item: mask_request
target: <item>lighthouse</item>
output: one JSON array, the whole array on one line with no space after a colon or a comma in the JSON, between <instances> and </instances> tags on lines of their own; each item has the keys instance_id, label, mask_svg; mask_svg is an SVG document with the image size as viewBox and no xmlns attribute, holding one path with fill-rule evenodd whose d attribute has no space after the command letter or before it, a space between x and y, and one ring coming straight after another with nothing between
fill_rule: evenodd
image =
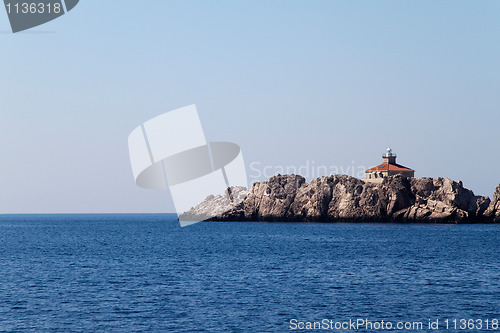
<instances>
[{"instance_id":1,"label":"lighthouse","mask_svg":"<svg viewBox=\"0 0 500 333\"><path fill-rule=\"evenodd\" d=\"M397 155L393 153L392 149L389 147L386 152L382 157L383 163L375 167L369 169L365 171L365 181L374 182L382 182L383 178L394 175L400 174L409 177L414 177L414 170L396 163Z\"/></svg>"}]
</instances>

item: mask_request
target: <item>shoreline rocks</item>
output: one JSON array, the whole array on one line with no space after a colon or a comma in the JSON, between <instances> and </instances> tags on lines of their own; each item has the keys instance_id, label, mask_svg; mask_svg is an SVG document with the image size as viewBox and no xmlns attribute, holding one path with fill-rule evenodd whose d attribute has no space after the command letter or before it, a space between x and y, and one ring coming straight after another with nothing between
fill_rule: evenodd
<instances>
[{"instance_id":1,"label":"shoreline rocks","mask_svg":"<svg viewBox=\"0 0 500 333\"><path fill-rule=\"evenodd\" d=\"M486 211L485 211L484 215L488 218L493 222L496 223L500 223L500 185L498 185L495 192L493 196L493 200Z\"/></svg>"},{"instance_id":2,"label":"shoreline rocks","mask_svg":"<svg viewBox=\"0 0 500 333\"><path fill-rule=\"evenodd\" d=\"M222 201L227 205L229 201L222 196L210 196L197 206L182 215L180 219L200 220L204 217L211 216L210 221L324 222L384 222L407 223L493 223L500 222L500 185L498 186L492 202L488 197L475 195L471 190L464 188L462 183L445 178L410 178L400 175L385 178L381 183L371 183L345 175L336 175L314 179L308 184L303 176L293 175L275 175L267 181L254 183L250 190L243 188L233 188L231 193L240 199L233 202L232 208L226 207L222 213L219 206Z\"/></svg>"}]
</instances>

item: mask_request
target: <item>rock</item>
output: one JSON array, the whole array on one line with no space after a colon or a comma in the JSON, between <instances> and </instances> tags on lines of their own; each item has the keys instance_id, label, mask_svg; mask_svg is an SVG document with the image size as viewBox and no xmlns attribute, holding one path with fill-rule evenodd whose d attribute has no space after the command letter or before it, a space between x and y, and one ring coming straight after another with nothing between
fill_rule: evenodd
<instances>
[{"instance_id":1,"label":"rock","mask_svg":"<svg viewBox=\"0 0 500 333\"><path fill-rule=\"evenodd\" d=\"M248 190L244 187L233 187L226 189L224 195L210 195L201 203L183 214L179 218L180 221L203 221L222 214L227 211L228 211L242 202L248 193Z\"/></svg>"},{"instance_id":2,"label":"rock","mask_svg":"<svg viewBox=\"0 0 500 333\"><path fill-rule=\"evenodd\" d=\"M475 196L473 192L463 187L462 182L456 182L447 178L411 178L411 191L415 197L413 204L404 211L398 213L403 215L403 219L424 222L463 222L469 219L474 218L481 219L490 202L489 198L480 196Z\"/></svg>"},{"instance_id":3,"label":"rock","mask_svg":"<svg viewBox=\"0 0 500 333\"><path fill-rule=\"evenodd\" d=\"M493 196L493 200L489 205L489 206L485 212L484 215L492 220L493 222L500 223L500 185L498 185L495 192Z\"/></svg>"},{"instance_id":4,"label":"rock","mask_svg":"<svg viewBox=\"0 0 500 333\"><path fill-rule=\"evenodd\" d=\"M372 221L381 220L386 215L387 207L387 200L380 188L371 184L366 184L362 181L358 179L343 175L338 176L333 176L332 198L328 206L327 220L340 221L361 221L365 220Z\"/></svg>"},{"instance_id":5,"label":"rock","mask_svg":"<svg viewBox=\"0 0 500 333\"><path fill-rule=\"evenodd\" d=\"M255 183L248 192L244 192L246 196L242 201L227 209L220 209L221 213L209 220L228 221L310 221L327 222L344 221L367 222L405 222L428 223L462 223L500 221L500 185L495 195L495 201L490 204L490 198L475 195L471 190L464 188L462 183L445 178L410 178L400 175L385 178L381 183L366 183L359 179L345 175L336 175L314 179L308 184L301 175L275 175L267 181ZM217 204L228 208L228 200L220 197L210 197L189 212L190 216L203 216L202 212L218 213Z\"/></svg>"},{"instance_id":6,"label":"rock","mask_svg":"<svg viewBox=\"0 0 500 333\"><path fill-rule=\"evenodd\" d=\"M245 200L238 206L221 216L232 216L239 220L275 221L290 220L294 220L293 214L291 214L291 206L295 199L299 189L305 184L305 178L297 175L279 175L271 177L268 181L255 183L250 190Z\"/></svg>"}]
</instances>

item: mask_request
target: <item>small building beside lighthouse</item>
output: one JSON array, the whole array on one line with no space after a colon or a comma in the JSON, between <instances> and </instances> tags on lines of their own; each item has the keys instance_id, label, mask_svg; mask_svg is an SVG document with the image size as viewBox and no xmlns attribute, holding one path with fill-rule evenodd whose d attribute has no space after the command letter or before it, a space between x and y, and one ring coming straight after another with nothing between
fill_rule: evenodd
<instances>
[{"instance_id":1,"label":"small building beside lighthouse","mask_svg":"<svg viewBox=\"0 0 500 333\"><path fill-rule=\"evenodd\" d=\"M382 157L383 163L375 167L369 169L365 171L365 181L376 182L382 182L383 178L394 175L401 174L408 177L414 177L414 170L396 163L397 156L393 153L391 148L388 148L386 153Z\"/></svg>"}]
</instances>

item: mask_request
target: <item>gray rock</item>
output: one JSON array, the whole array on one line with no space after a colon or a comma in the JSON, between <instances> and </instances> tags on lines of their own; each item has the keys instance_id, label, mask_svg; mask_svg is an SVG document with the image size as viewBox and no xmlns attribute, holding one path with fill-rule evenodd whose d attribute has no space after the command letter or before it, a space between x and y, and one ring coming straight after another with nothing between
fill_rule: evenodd
<instances>
[{"instance_id":1,"label":"gray rock","mask_svg":"<svg viewBox=\"0 0 500 333\"><path fill-rule=\"evenodd\" d=\"M492 222L500 223L500 185L498 185L495 192L493 196L493 200L485 212L484 215L492 220L494 221Z\"/></svg>"},{"instance_id":2,"label":"gray rock","mask_svg":"<svg viewBox=\"0 0 500 333\"><path fill-rule=\"evenodd\" d=\"M233 187L226 189L224 195L210 195L201 203L179 216L179 220L184 221L203 221L222 214L225 212L230 210L242 202L248 194L248 190L244 187Z\"/></svg>"},{"instance_id":3,"label":"gray rock","mask_svg":"<svg viewBox=\"0 0 500 333\"><path fill-rule=\"evenodd\" d=\"M475 195L471 190L464 188L462 183L445 178L410 178L400 175L385 178L381 183L366 183L359 179L345 175L336 175L314 179L308 184L301 175L276 175L267 181L255 183L248 192L244 192L246 197L239 203L210 219L220 221L309 221L328 222L343 221L366 222L396 222L443 223L500 222L500 185L497 189L494 201L490 204L490 198ZM191 216L203 216L203 212L217 213L217 206L227 204L222 197L208 197L205 201L190 211Z\"/></svg>"}]
</instances>

